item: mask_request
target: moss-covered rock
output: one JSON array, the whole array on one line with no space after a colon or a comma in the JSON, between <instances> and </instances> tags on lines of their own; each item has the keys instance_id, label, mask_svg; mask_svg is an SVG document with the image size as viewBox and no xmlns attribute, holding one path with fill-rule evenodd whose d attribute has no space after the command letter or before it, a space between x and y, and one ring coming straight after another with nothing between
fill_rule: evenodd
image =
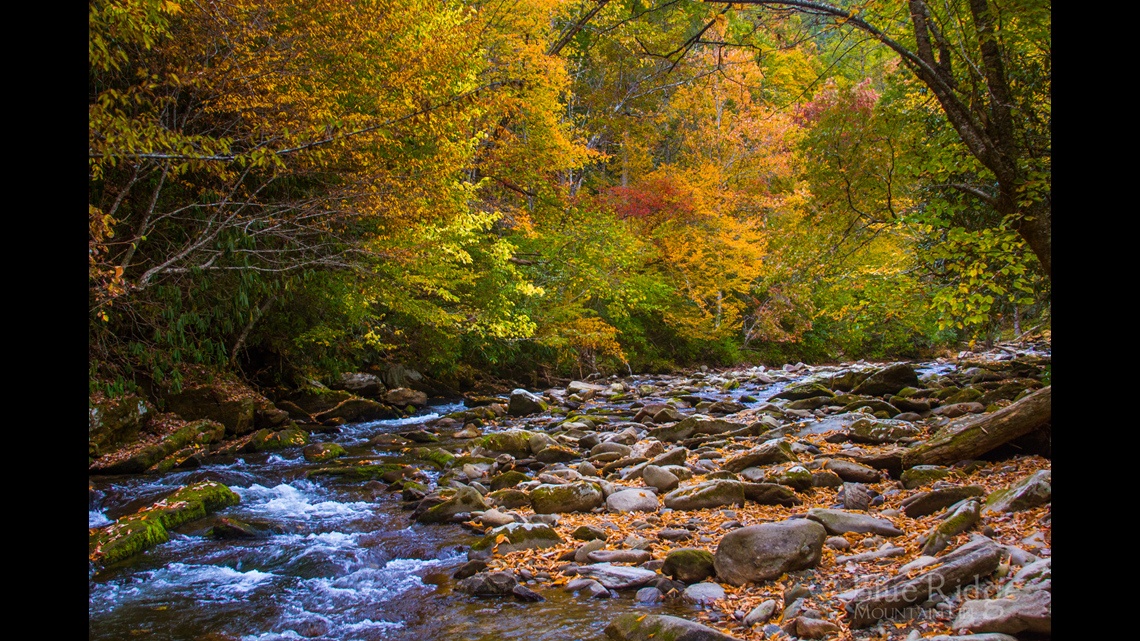
<instances>
[{"instance_id":1,"label":"moss-covered rock","mask_svg":"<svg viewBox=\"0 0 1140 641\"><path fill-rule=\"evenodd\" d=\"M225 428L219 423L209 420L201 420L183 426L158 443L144 448L131 457L104 467L91 468L92 473L107 474L138 474L146 471L175 452L193 444L203 445L220 440Z\"/></svg>"},{"instance_id":2,"label":"moss-covered rock","mask_svg":"<svg viewBox=\"0 0 1140 641\"><path fill-rule=\"evenodd\" d=\"M486 435L476 442L488 451L498 453L507 453L517 457L529 456L530 452L529 440L533 433L526 430L513 429Z\"/></svg>"},{"instance_id":3,"label":"moss-covered rock","mask_svg":"<svg viewBox=\"0 0 1140 641\"><path fill-rule=\"evenodd\" d=\"M182 487L169 496L107 527L91 531L89 539L89 559L99 567L120 561L168 540L168 531L187 522L205 517L207 513L238 504L241 498L227 487L219 483L209 481L193 485Z\"/></svg>"},{"instance_id":4,"label":"moss-covered rock","mask_svg":"<svg viewBox=\"0 0 1140 641\"><path fill-rule=\"evenodd\" d=\"M661 573L673 579L687 583L696 583L715 576L713 553L706 550L697 548L678 548L669 552L661 569Z\"/></svg>"},{"instance_id":5,"label":"moss-covered rock","mask_svg":"<svg viewBox=\"0 0 1140 641\"><path fill-rule=\"evenodd\" d=\"M878 444L896 442L905 438L916 438L922 435L922 428L907 422L887 419L874 420L868 419L860 419L852 423L848 430L848 435L851 440L856 442Z\"/></svg>"},{"instance_id":6,"label":"moss-covered rock","mask_svg":"<svg viewBox=\"0 0 1140 641\"><path fill-rule=\"evenodd\" d=\"M304 448L303 454L307 462L323 462L346 455L346 451L341 445L334 443L315 443Z\"/></svg>"},{"instance_id":7,"label":"moss-covered rock","mask_svg":"<svg viewBox=\"0 0 1140 641\"><path fill-rule=\"evenodd\" d=\"M561 536L550 525L543 523L509 523L493 529L485 536L471 546L473 559L488 556L495 554L504 555L515 551L529 549L541 549L558 546L564 542Z\"/></svg>"},{"instance_id":8,"label":"moss-covered rock","mask_svg":"<svg viewBox=\"0 0 1140 641\"><path fill-rule=\"evenodd\" d=\"M410 455L418 459L430 462L440 469L448 469L454 465L456 458L451 452L441 448L412 448L409 452Z\"/></svg>"},{"instance_id":9,"label":"moss-covered rock","mask_svg":"<svg viewBox=\"0 0 1140 641\"><path fill-rule=\"evenodd\" d=\"M490 492L487 496L488 501L492 501L495 506L506 509L512 509L522 507L527 507L531 505L530 495L524 491L512 488L505 488Z\"/></svg>"},{"instance_id":10,"label":"moss-covered rock","mask_svg":"<svg viewBox=\"0 0 1140 641\"><path fill-rule=\"evenodd\" d=\"M584 480L572 483L559 485L553 484L543 484L533 489L530 493L531 505L537 514L551 514L556 513L589 511L604 504L604 496L600 486Z\"/></svg>"},{"instance_id":11,"label":"moss-covered rock","mask_svg":"<svg viewBox=\"0 0 1140 641\"><path fill-rule=\"evenodd\" d=\"M529 476L523 473L513 470L511 470L497 475L490 480L490 486L492 490L498 490L513 487L517 484L531 480Z\"/></svg>"},{"instance_id":12,"label":"moss-covered rock","mask_svg":"<svg viewBox=\"0 0 1140 641\"><path fill-rule=\"evenodd\" d=\"M89 403L89 442L104 451L107 447L128 442L136 438L141 430L145 429L154 413L153 408L141 397L133 395L123 397L103 400Z\"/></svg>"},{"instance_id":13,"label":"moss-covered rock","mask_svg":"<svg viewBox=\"0 0 1140 641\"><path fill-rule=\"evenodd\" d=\"M358 422L390 419L400 417L401 413L391 406L370 399L356 398L350 398L342 401L333 407L323 411L311 413L313 420L320 422L334 421L338 419L347 422Z\"/></svg>"},{"instance_id":14,"label":"moss-covered rock","mask_svg":"<svg viewBox=\"0 0 1140 641\"><path fill-rule=\"evenodd\" d=\"M914 489L921 486L931 484L936 481L951 475L952 471L946 467L930 465L917 465L902 472L900 479L905 489Z\"/></svg>"},{"instance_id":15,"label":"moss-covered rock","mask_svg":"<svg viewBox=\"0 0 1140 641\"><path fill-rule=\"evenodd\" d=\"M452 497L420 514L415 519L421 523L440 523L451 522L456 515L478 510L484 511L492 507L475 489L463 485Z\"/></svg>"}]
</instances>

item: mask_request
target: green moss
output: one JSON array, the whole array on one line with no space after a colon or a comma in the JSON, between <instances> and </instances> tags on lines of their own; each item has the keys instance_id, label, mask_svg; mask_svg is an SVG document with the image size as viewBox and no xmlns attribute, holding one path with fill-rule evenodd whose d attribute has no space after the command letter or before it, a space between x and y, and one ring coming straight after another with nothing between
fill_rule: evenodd
<instances>
[{"instance_id":1,"label":"green moss","mask_svg":"<svg viewBox=\"0 0 1140 641\"><path fill-rule=\"evenodd\" d=\"M323 467L306 472L306 478L320 476L330 476L343 477L344 480L361 482L371 480L379 480L385 473L403 470L405 465L387 463L381 464L370 463L366 461L351 465Z\"/></svg>"}]
</instances>

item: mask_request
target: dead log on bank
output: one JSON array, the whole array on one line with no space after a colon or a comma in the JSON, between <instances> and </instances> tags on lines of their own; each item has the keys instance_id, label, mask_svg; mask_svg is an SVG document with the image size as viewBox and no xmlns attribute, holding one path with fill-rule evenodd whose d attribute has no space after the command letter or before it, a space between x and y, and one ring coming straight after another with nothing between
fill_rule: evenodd
<instances>
[{"instance_id":1,"label":"dead log on bank","mask_svg":"<svg viewBox=\"0 0 1140 641\"><path fill-rule=\"evenodd\" d=\"M949 465L961 460L977 458L1005 443L1029 433L1051 421L1051 386L1048 386L996 412L964 419L942 429L926 442L907 451L903 457L903 469L918 465Z\"/></svg>"}]
</instances>

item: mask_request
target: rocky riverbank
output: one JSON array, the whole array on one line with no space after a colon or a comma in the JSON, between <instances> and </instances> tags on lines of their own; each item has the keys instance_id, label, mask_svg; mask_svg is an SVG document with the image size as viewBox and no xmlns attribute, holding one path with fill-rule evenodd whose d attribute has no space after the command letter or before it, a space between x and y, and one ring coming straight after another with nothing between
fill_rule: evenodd
<instances>
[{"instance_id":1,"label":"rocky riverbank","mask_svg":"<svg viewBox=\"0 0 1140 641\"><path fill-rule=\"evenodd\" d=\"M1051 563L1050 415L1021 418L1016 436L959 460L927 465L921 455L949 436L1003 427L1025 407L1049 404L1047 345L1032 351L1007 350L938 363L855 364L690 372L682 375L570 382L566 387L468 398L466 409L402 433L374 438L375 458L346 457L319 436L348 420L330 409L373 406L321 392L278 398L272 407L254 402L251 419L235 429L220 419L189 420L143 452L97 458L92 471L160 472L207 460L211 454L304 446L309 478L322 482L363 484L400 494L411 519L422 524L460 523L474 534L465 562L445 588L480 599L535 603L557 592L578 599L628 599L639 605L637 612L615 617L604 631L608 639L914 638L971 633L1003 639L1050 634ZM660 608L681 602L700 607L693 616L678 619Z\"/></svg>"}]
</instances>

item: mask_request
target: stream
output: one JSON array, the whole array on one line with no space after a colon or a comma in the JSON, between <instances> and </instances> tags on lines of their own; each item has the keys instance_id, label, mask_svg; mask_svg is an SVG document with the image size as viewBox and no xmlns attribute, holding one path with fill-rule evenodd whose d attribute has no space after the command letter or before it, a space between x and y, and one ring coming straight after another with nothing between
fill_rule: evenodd
<instances>
[{"instance_id":1,"label":"stream","mask_svg":"<svg viewBox=\"0 0 1140 641\"><path fill-rule=\"evenodd\" d=\"M480 598L457 592L451 574L467 561L466 550L476 537L461 526L416 524L400 505L400 494L387 492L380 483L348 483L324 476L306 480L305 472L323 465L306 462L299 447L269 453L212 457L201 468L158 475L91 476L89 527L103 526L150 504L182 486L209 480L225 484L242 497L240 504L173 530L170 541L89 576L89 639L254 640L293 639L487 641L503 639L597 640L614 616L632 610L693 618L698 605L634 603L632 590L610 599L585 599L558 588L537 587L546 601L528 604L509 598ZM418 424L465 408L459 402L436 399L412 418L344 425L339 433L314 435L313 441L337 442L349 452L343 460L357 458L421 465L434 486L439 471L368 443L373 437L417 429ZM709 400L737 400L749 394L747 406L757 406L795 380L807 376L806 370L773 384L749 383L727 392L709 385L692 389ZM205 536L214 521L227 516L273 532L268 538L218 540ZM540 428L552 422L549 413L540 417L508 418L484 429L484 433L511 427ZM605 410L629 410L630 400L590 405ZM943 373L954 366L928 364L915 366L920 373ZM462 442L442 437L439 446L455 446ZM635 386L654 379L646 376L626 381Z\"/></svg>"}]
</instances>

